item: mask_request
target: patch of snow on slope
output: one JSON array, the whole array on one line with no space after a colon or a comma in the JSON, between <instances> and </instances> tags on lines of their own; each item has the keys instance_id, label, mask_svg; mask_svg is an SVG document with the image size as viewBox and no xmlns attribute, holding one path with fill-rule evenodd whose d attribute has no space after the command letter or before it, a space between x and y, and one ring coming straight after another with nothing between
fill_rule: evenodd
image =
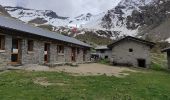
<instances>
[{"instance_id":1,"label":"patch of snow on slope","mask_svg":"<svg viewBox=\"0 0 170 100\"><path fill-rule=\"evenodd\" d=\"M166 42L170 43L170 38L169 38L165 40Z\"/></svg>"}]
</instances>

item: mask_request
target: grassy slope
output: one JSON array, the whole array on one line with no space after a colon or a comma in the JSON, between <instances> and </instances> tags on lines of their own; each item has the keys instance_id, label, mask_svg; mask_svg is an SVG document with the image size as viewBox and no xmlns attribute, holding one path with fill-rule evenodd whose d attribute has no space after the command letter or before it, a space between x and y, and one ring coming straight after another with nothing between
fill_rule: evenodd
<instances>
[{"instance_id":1,"label":"grassy slope","mask_svg":"<svg viewBox=\"0 0 170 100\"><path fill-rule=\"evenodd\" d=\"M83 77L77 76L75 77L65 73L47 72L31 72L11 71L13 72L9 72L1 74L0 75L0 99L3 100L169 100L170 98L170 73L163 72L149 71L145 73L132 73L131 75L124 78L109 77L102 75L104 76L95 76ZM47 80L52 83L62 83L66 84L62 86L57 85L45 87L46 86L41 86L33 83L33 80L38 77L47 77Z\"/></svg>"},{"instance_id":2,"label":"grassy slope","mask_svg":"<svg viewBox=\"0 0 170 100\"><path fill-rule=\"evenodd\" d=\"M88 32L85 33L87 34L83 34L76 36L76 38L82 41L86 41L88 43L89 41L89 44L96 45L94 44L101 45L107 45L112 43L114 41L108 38L98 36L95 34Z\"/></svg>"}]
</instances>

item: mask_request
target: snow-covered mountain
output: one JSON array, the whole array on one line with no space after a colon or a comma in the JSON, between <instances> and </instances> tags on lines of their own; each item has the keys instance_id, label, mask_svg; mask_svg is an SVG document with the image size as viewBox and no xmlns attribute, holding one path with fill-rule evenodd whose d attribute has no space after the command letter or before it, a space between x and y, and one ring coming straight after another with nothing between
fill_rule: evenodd
<instances>
[{"instance_id":1,"label":"snow-covered mountain","mask_svg":"<svg viewBox=\"0 0 170 100\"><path fill-rule=\"evenodd\" d=\"M51 10L42 10L28 9L21 7L10 7L8 6L4 7L9 14L13 17L17 18L25 22L34 24L34 25L38 26L62 33L75 37L86 34L87 33L92 33L96 35L94 36L98 36L106 38L115 39L120 38L126 35L137 36L141 37L141 36L145 37L145 38L149 36L153 37L156 36L161 40L165 40L170 37L170 34L166 33L161 33L166 35L162 38L160 35L156 34L151 35L151 30L155 29L158 25L159 26L166 21L165 20L169 18L170 6L169 7L170 0L121 0L116 7L114 7L106 12L103 12L96 15L89 13L74 17L73 18L60 16Z\"/></svg>"},{"instance_id":2,"label":"snow-covered mountain","mask_svg":"<svg viewBox=\"0 0 170 100\"><path fill-rule=\"evenodd\" d=\"M43 24L57 26L55 27L62 26L71 26L81 28L100 30L109 30L117 32L119 32L121 36L124 35L136 35L137 31L137 29L135 30L131 30L127 29L126 24L126 17L130 15L131 15L133 10L139 10L140 5L141 6L144 6L152 2L154 0L122 0L117 6L107 12L100 13L96 15L90 14L92 13L83 14L79 16L73 18L67 17L63 17L58 15L54 12L50 10L42 10L28 9L21 7L12 7L6 6L5 8L11 15L11 16L19 19L25 22L27 22L34 23L35 25L39 24L37 25Z\"/></svg>"},{"instance_id":3,"label":"snow-covered mountain","mask_svg":"<svg viewBox=\"0 0 170 100\"><path fill-rule=\"evenodd\" d=\"M11 16L19 19L25 22L28 22L36 24L43 24L57 26L68 26L79 27L85 24L91 20L91 18L95 18L93 17L97 15L94 15L90 14L92 13L82 14L79 16L73 18L69 17L65 17L57 15L56 13L51 10L41 10L29 9L21 7L13 7L7 6L4 8L8 11L7 12L11 14Z\"/></svg>"},{"instance_id":4,"label":"snow-covered mountain","mask_svg":"<svg viewBox=\"0 0 170 100\"><path fill-rule=\"evenodd\" d=\"M120 33L120 36L125 35L130 35L134 36L137 35L138 31L138 27L133 27L135 28L130 29L128 24L133 24L128 22L128 17L132 15L132 12L136 10L139 11L140 11L140 7L143 6L149 5L153 3L154 2L156 1L152 0L122 0L117 6L110 10L108 10L108 12L104 14L101 20L93 22L88 22L90 23L86 24L86 27L89 28L105 29L113 31ZM134 26L138 26L137 24Z\"/></svg>"}]
</instances>

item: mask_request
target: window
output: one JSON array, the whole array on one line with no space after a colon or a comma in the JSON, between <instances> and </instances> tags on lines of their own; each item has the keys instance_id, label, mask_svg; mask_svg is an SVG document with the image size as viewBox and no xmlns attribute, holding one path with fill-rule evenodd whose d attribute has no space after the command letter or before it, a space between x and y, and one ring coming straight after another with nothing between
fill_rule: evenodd
<instances>
[{"instance_id":1,"label":"window","mask_svg":"<svg viewBox=\"0 0 170 100\"><path fill-rule=\"evenodd\" d=\"M78 47L77 49L77 54L81 53L80 52L80 49Z\"/></svg>"},{"instance_id":2,"label":"window","mask_svg":"<svg viewBox=\"0 0 170 100\"><path fill-rule=\"evenodd\" d=\"M108 56L105 56L105 59L108 59Z\"/></svg>"},{"instance_id":3,"label":"window","mask_svg":"<svg viewBox=\"0 0 170 100\"><path fill-rule=\"evenodd\" d=\"M58 54L59 53L64 53L64 46L60 45L57 47Z\"/></svg>"},{"instance_id":4,"label":"window","mask_svg":"<svg viewBox=\"0 0 170 100\"><path fill-rule=\"evenodd\" d=\"M28 51L33 51L33 47L34 45L33 40L28 40Z\"/></svg>"},{"instance_id":5,"label":"window","mask_svg":"<svg viewBox=\"0 0 170 100\"><path fill-rule=\"evenodd\" d=\"M133 52L133 49L131 48L130 47L129 52Z\"/></svg>"},{"instance_id":6,"label":"window","mask_svg":"<svg viewBox=\"0 0 170 100\"><path fill-rule=\"evenodd\" d=\"M0 36L0 50L4 50L5 48L5 37L1 35Z\"/></svg>"},{"instance_id":7,"label":"window","mask_svg":"<svg viewBox=\"0 0 170 100\"><path fill-rule=\"evenodd\" d=\"M105 50L101 50L101 53L105 53Z\"/></svg>"}]
</instances>

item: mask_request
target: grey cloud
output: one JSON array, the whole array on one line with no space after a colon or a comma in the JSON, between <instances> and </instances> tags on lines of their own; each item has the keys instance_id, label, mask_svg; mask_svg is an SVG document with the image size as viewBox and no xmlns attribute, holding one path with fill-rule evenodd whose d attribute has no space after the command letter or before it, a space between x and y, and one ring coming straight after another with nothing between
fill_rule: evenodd
<instances>
[{"instance_id":1,"label":"grey cloud","mask_svg":"<svg viewBox=\"0 0 170 100\"><path fill-rule=\"evenodd\" d=\"M21 6L34 9L51 10L55 11L58 14L62 16L75 16L79 15L83 13L88 13L88 12L97 14L98 13L108 10L114 7L120 0L0 0L0 4L4 5L17 6Z\"/></svg>"},{"instance_id":2,"label":"grey cloud","mask_svg":"<svg viewBox=\"0 0 170 100\"><path fill-rule=\"evenodd\" d=\"M16 0L16 6L22 7L20 6L24 7L27 6L28 1L26 0Z\"/></svg>"}]
</instances>

